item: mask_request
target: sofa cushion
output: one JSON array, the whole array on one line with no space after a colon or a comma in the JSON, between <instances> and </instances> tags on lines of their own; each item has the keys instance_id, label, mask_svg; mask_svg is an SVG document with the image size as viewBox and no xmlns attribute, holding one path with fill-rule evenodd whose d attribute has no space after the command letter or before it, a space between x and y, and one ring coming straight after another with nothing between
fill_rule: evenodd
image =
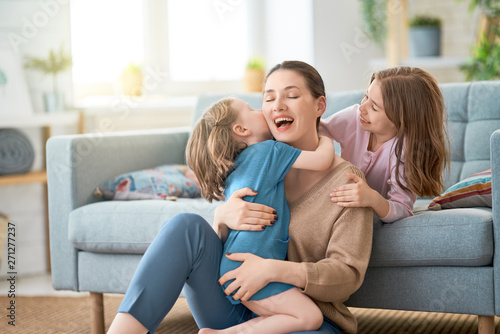
<instances>
[{"instance_id":1,"label":"sofa cushion","mask_svg":"<svg viewBox=\"0 0 500 334\"><path fill-rule=\"evenodd\" d=\"M125 173L115 177L99 185L94 192L94 196L112 200L135 200L158 199L169 199L169 197L183 197L187 198L200 197L200 190L192 180L185 176L188 167L184 165L162 165L157 167Z\"/></svg>"},{"instance_id":2,"label":"sofa cushion","mask_svg":"<svg viewBox=\"0 0 500 334\"><path fill-rule=\"evenodd\" d=\"M492 210L488 208L461 208L447 210L418 212L415 216L405 218L390 224L384 224L379 221L374 222L374 230L372 254L369 266L374 267L407 266L480 266L491 265L493 257L493 239Z\"/></svg>"},{"instance_id":3,"label":"sofa cushion","mask_svg":"<svg viewBox=\"0 0 500 334\"><path fill-rule=\"evenodd\" d=\"M483 206L492 207L491 175L491 169L480 173L474 174L449 188L440 196L433 199L428 208L445 209L463 207L461 208L470 207L478 207Z\"/></svg>"},{"instance_id":4,"label":"sofa cushion","mask_svg":"<svg viewBox=\"0 0 500 334\"><path fill-rule=\"evenodd\" d=\"M160 229L163 223L175 215L181 213L198 213L212 225L215 208L224 202L215 202L211 204L202 198L192 199L180 198L176 201L153 200L115 201L105 201L86 205L72 211L69 217L68 235L69 239L76 248L87 251L105 253L120 253L143 254Z\"/></svg>"}]
</instances>

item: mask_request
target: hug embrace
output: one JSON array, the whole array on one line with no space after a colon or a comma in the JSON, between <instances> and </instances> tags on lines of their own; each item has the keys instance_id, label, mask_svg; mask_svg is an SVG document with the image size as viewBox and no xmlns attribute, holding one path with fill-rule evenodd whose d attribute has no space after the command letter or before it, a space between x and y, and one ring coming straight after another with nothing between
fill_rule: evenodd
<instances>
[{"instance_id":1,"label":"hug embrace","mask_svg":"<svg viewBox=\"0 0 500 334\"><path fill-rule=\"evenodd\" d=\"M254 110L242 100L226 98L208 108L193 129L186 151L188 164L199 181L202 194L207 200L226 200L216 209L213 228L200 215L180 214L166 222L142 258L108 333L153 333L175 302L183 287L192 313L202 333L356 333L356 320L344 303L362 284L370 257L374 214L386 223L411 215L416 196L439 195L443 185L441 175L448 162L448 153L443 100L435 79L422 69L402 67L380 71L373 75L363 101L321 121L327 103L323 79L311 65L297 61L287 61L275 66L266 76L262 109ZM341 156L335 154L332 139L341 144Z\"/></svg>"}]
</instances>

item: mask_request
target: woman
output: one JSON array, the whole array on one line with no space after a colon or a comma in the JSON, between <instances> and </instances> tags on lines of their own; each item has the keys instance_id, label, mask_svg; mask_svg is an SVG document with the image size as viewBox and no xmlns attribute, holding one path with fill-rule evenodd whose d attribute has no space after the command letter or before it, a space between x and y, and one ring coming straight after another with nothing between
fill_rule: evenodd
<instances>
[{"instance_id":1,"label":"woman","mask_svg":"<svg viewBox=\"0 0 500 334\"><path fill-rule=\"evenodd\" d=\"M372 236L372 214L369 208L343 208L331 204L329 196L330 190L349 182L345 173L352 173L364 177L358 169L336 156L330 168L325 171L290 170L285 178L285 190L291 213L289 235L288 261L264 259L248 253L225 254L230 260L243 262L240 267L218 278L218 272L223 246L218 235L226 235L229 228L235 230L260 230L274 221L273 209L262 205L243 201L242 197L256 195L253 191L247 188L234 192L227 202L216 210L213 231L203 218L192 214L182 214L174 217L165 224L143 257L108 333L145 333L154 331L175 302L184 284L186 296L192 313L199 327L222 329L247 321L253 315L241 304L233 305L221 291L220 285L234 279L224 292L237 300L246 300L270 282L281 282L296 286L316 302L326 319L317 333L356 333L356 319L343 304L362 283L370 256ZM321 77L313 67L302 62L290 61L275 66L268 74L264 92L263 113L275 139L303 150L315 150L319 143L317 129L320 118L326 107L325 89Z\"/></svg>"}]
</instances>

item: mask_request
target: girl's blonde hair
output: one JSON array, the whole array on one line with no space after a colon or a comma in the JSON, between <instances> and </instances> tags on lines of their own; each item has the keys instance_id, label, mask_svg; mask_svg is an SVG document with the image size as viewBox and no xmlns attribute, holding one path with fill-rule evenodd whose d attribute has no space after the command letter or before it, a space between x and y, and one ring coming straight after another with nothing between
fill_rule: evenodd
<instances>
[{"instance_id":1,"label":"girl's blonde hair","mask_svg":"<svg viewBox=\"0 0 500 334\"><path fill-rule=\"evenodd\" d=\"M443 181L442 174L445 167L449 165L449 144L445 126L446 121L445 106L441 92L434 77L422 69L402 66L380 71L373 74L370 82L376 79L380 83L384 107L387 116L397 129L397 142L394 149L397 159L396 170L400 169L403 162L405 175L408 188L401 184L398 173L396 173L396 180L403 189L410 190L418 196L436 196L440 194L443 188ZM402 158L404 150L404 162Z\"/></svg>"},{"instance_id":2,"label":"girl's blonde hair","mask_svg":"<svg viewBox=\"0 0 500 334\"><path fill-rule=\"evenodd\" d=\"M199 181L201 189L201 195L210 202L221 199L223 194L224 184L227 177L232 171L234 167L234 161L238 153L245 149L245 144L237 141L233 135L232 126L238 118L238 113L231 106L234 98L226 98L217 102L205 111L194 127L191 135L188 141L186 151L186 158L188 166L192 169Z\"/></svg>"}]
</instances>

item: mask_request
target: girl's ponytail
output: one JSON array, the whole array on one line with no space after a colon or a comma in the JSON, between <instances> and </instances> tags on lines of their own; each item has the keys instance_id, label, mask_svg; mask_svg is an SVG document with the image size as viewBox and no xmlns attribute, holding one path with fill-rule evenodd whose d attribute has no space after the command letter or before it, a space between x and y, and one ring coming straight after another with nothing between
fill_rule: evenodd
<instances>
[{"instance_id":1,"label":"girl's ponytail","mask_svg":"<svg viewBox=\"0 0 500 334\"><path fill-rule=\"evenodd\" d=\"M233 123L237 120L237 113L231 109L231 105L234 99L228 98L219 101L206 110L194 127L186 149L186 158L188 166L192 169L199 181L201 189L201 195L210 202L213 200L221 200L223 193L224 183L227 177L232 171L234 167L234 161L237 155L243 148L240 143L236 141L233 135L232 128Z\"/></svg>"}]
</instances>

